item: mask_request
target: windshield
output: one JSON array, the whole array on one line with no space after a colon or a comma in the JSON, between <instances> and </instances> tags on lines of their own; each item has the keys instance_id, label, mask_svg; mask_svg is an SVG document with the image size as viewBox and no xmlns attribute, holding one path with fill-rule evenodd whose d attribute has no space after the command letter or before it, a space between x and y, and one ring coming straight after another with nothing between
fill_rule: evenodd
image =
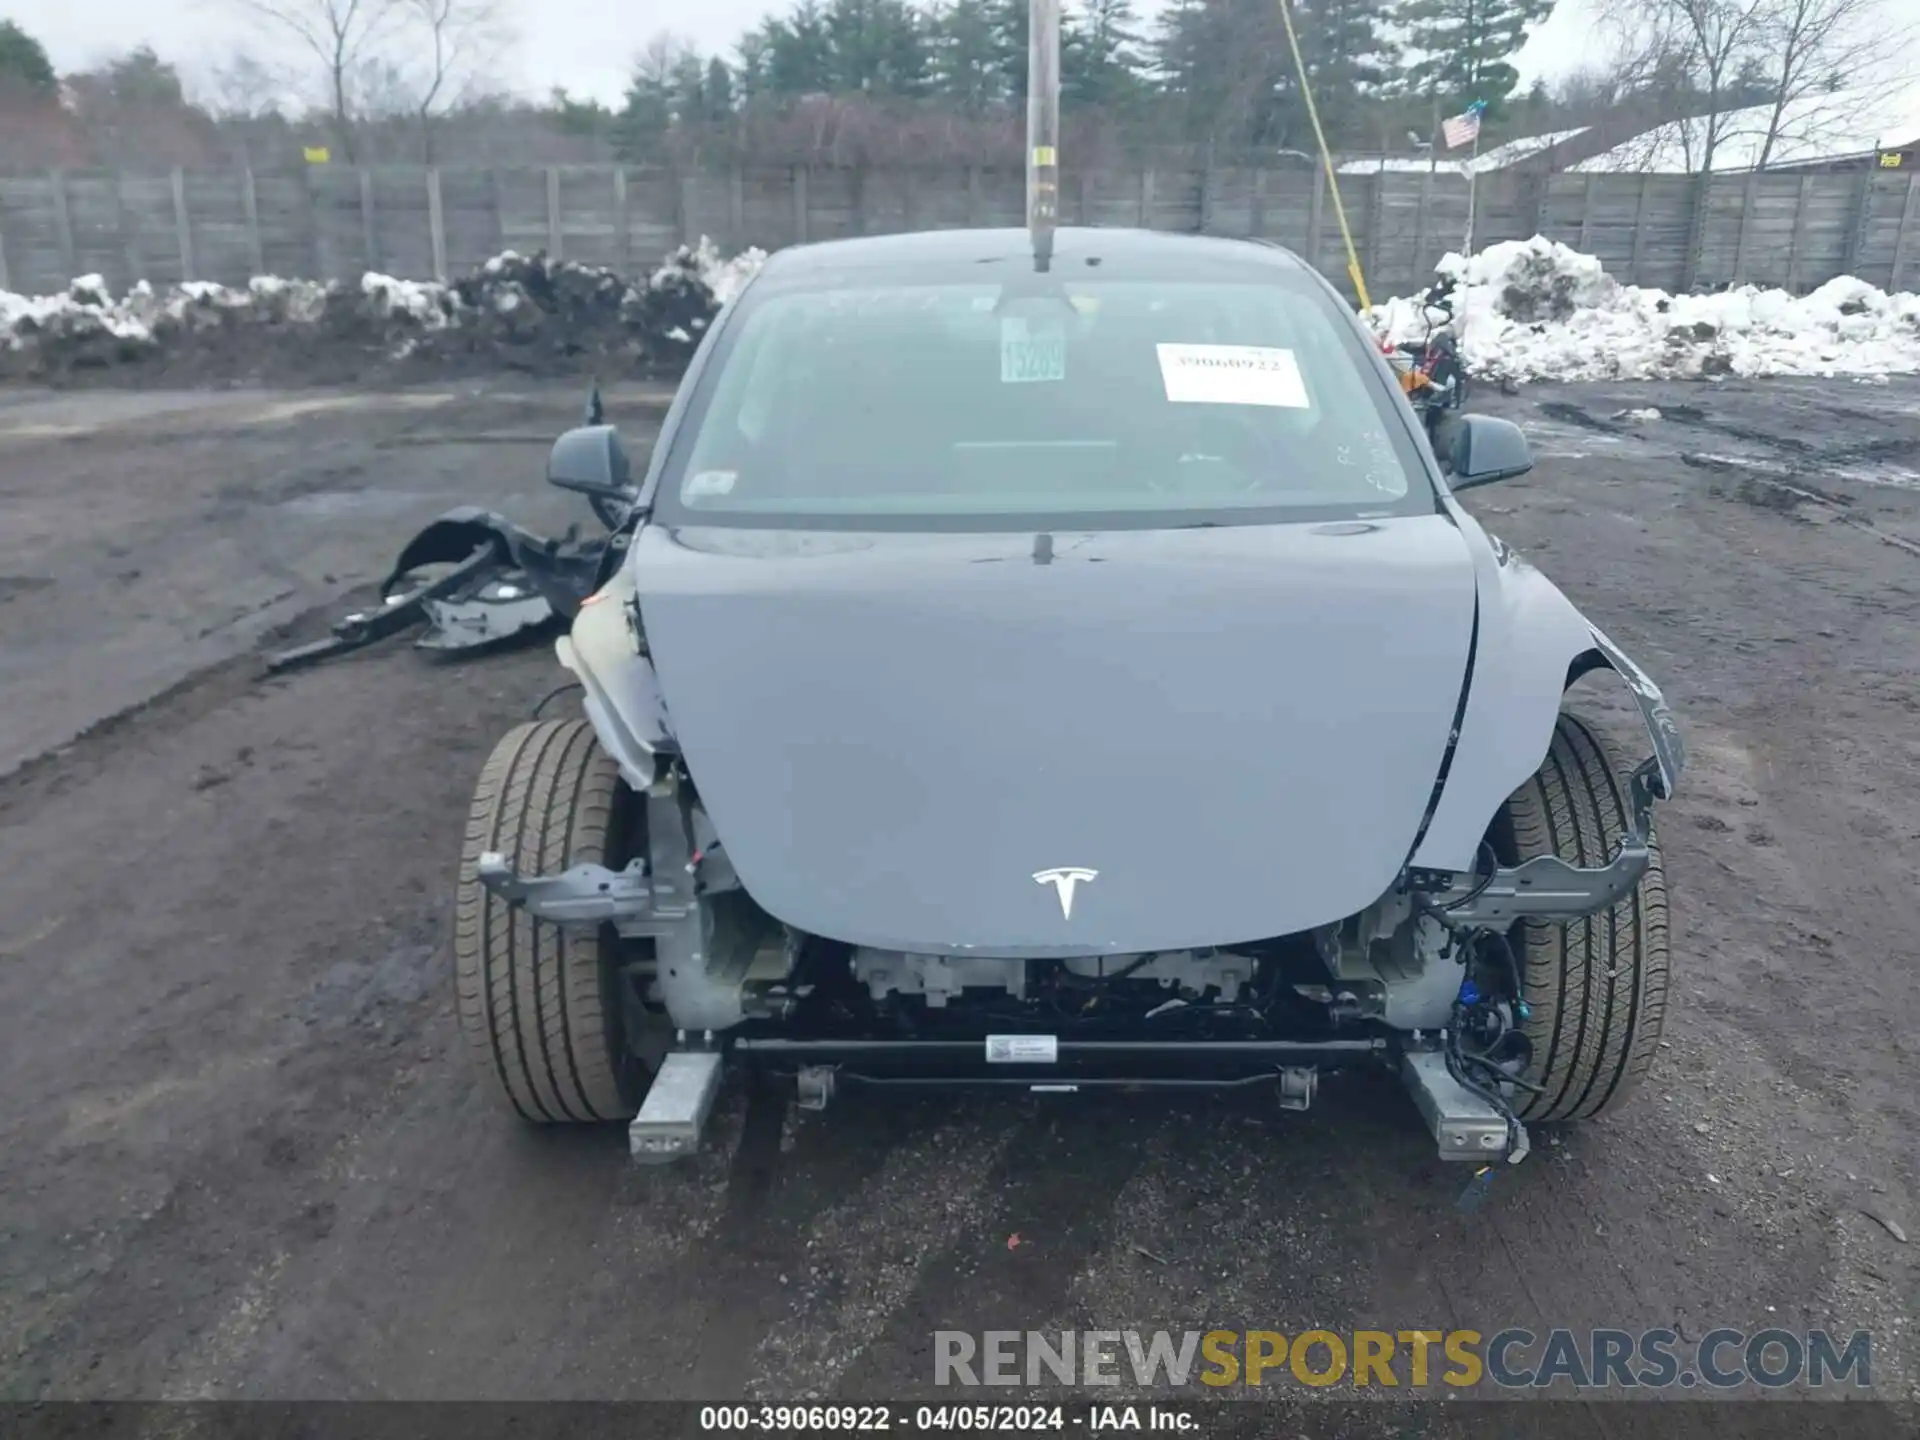
<instances>
[{"instance_id":1,"label":"windshield","mask_svg":"<svg viewBox=\"0 0 1920 1440\"><path fill-rule=\"evenodd\" d=\"M860 277L830 288L752 287L720 336L662 477L657 510L667 522L895 529L1114 528L1430 514L1436 499L1390 392L1338 304L1307 277L1277 270L1241 281L1091 280L926 284Z\"/></svg>"}]
</instances>

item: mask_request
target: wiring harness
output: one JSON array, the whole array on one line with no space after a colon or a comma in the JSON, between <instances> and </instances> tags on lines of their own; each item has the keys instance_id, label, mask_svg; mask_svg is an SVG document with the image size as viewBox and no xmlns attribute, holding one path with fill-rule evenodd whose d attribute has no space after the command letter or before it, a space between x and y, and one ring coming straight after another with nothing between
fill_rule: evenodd
<instances>
[{"instance_id":1,"label":"wiring harness","mask_svg":"<svg viewBox=\"0 0 1920 1440\"><path fill-rule=\"evenodd\" d=\"M1464 975L1443 1036L1446 1067L1451 1078L1500 1113L1508 1125L1508 1163L1517 1165L1530 1151L1530 1139L1512 1101L1516 1090L1540 1094L1541 1087L1524 1078L1533 1058L1533 1046L1523 1027L1532 1012L1525 997L1523 975L1507 934L1489 927L1465 927L1453 919L1449 910L1469 904L1483 892L1497 870L1499 862L1490 845L1482 843L1480 857L1484 871L1473 889L1449 908L1416 893L1415 909L1439 923L1464 956ZM1476 975L1476 961L1498 973L1498 984L1483 987Z\"/></svg>"}]
</instances>

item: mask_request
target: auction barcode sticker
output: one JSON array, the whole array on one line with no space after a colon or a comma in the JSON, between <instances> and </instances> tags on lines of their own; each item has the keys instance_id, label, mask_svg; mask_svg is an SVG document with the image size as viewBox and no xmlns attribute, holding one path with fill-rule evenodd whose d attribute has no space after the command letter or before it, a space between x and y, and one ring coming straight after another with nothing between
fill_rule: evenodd
<instances>
[{"instance_id":1,"label":"auction barcode sticker","mask_svg":"<svg viewBox=\"0 0 1920 1440\"><path fill-rule=\"evenodd\" d=\"M1167 398L1170 402L1245 405L1306 409L1311 404L1297 359L1291 350L1271 347L1161 343L1156 347Z\"/></svg>"},{"instance_id":2,"label":"auction barcode sticker","mask_svg":"<svg viewBox=\"0 0 1920 1440\"><path fill-rule=\"evenodd\" d=\"M1049 1035L988 1035L985 1041L985 1058L988 1063L1052 1064L1057 1062L1058 1046L1057 1037Z\"/></svg>"}]
</instances>

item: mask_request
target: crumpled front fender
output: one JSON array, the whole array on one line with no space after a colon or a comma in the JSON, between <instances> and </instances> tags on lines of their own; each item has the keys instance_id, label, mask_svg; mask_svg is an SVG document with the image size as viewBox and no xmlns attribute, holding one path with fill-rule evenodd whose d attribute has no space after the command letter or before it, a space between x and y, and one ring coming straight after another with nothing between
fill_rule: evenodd
<instances>
[{"instance_id":1,"label":"crumpled front fender","mask_svg":"<svg viewBox=\"0 0 1920 1440\"><path fill-rule=\"evenodd\" d=\"M1408 863L1418 870L1466 872L1477 870L1481 842L1500 807L1536 771L1548 752L1566 688L1582 675L1604 666L1619 674L1634 696L1647 727L1653 763L1644 783L1655 798L1671 799L1685 763L1685 745L1669 707L1656 684L1543 575L1502 543L1485 534L1463 510L1455 516L1474 535L1479 603L1471 677L1440 796Z\"/></svg>"},{"instance_id":2,"label":"crumpled front fender","mask_svg":"<svg viewBox=\"0 0 1920 1440\"><path fill-rule=\"evenodd\" d=\"M629 569L621 568L607 584L583 601L570 631L556 640L557 659L581 682L585 713L603 747L615 760L627 785L638 792L648 789L659 775L658 756L675 748L658 679L634 628L635 587Z\"/></svg>"},{"instance_id":3,"label":"crumpled front fender","mask_svg":"<svg viewBox=\"0 0 1920 1440\"><path fill-rule=\"evenodd\" d=\"M1656 798L1671 800L1686 762L1685 742L1670 708L1658 687L1645 672L1596 626L1590 626L1596 649L1576 661L1569 675L1569 683L1592 670L1606 666L1618 673L1631 690L1640 709L1649 734L1660 783Z\"/></svg>"}]
</instances>

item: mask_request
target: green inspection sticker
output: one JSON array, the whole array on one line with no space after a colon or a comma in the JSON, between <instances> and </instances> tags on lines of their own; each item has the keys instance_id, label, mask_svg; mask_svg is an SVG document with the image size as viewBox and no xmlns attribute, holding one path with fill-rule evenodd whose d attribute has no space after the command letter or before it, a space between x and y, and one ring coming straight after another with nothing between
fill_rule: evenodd
<instances>
[{"instance_id":1,"label":"green inspection sticker","mask_svg":"<svg viewBox=\"0 0 1920 1440\"><path fill-rule=\"evenodd\" d=\"M1036 327L1023 317L1002 317L1000 333L1001 381L1008 384L1063 381L1066 375L1066 335L1063 327Z\"/></svg>"}]
</instances>

